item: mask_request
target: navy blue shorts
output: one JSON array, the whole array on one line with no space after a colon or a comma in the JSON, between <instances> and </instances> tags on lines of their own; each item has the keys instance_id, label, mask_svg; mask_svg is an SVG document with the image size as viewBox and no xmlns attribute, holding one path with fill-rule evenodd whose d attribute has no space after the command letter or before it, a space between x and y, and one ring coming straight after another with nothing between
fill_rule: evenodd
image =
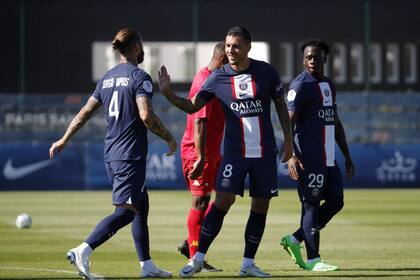
<instances>
[{"instance_id":1,"label":"navy blue shorts","mask_svg":"<svg viewBox=\"0 0 420 280\"><path fill-rule=\"evenodd\" d=\"M330 167L320 166L315 166L305 165L303 171L298 165L298 169L299 181L298 190L299 196L301 201L316 201L336 199L343 199L343 189L342 178L339 166Z\"/></svg>"},{"instance_id":2,"label":"navy blue shorts","mask_svg":"<svg viewBox=\"0 0 420 280\"><path fill-rule=\"evenodd\" d=\"M106 162L106 169L113 188L112 195L112 200L114 205L125 204L130 204L137 209L141 208L142 201L147 198L147 190L145 187L145 183L146 161L113 161L111 162Z\"/></svg>"},{"instance_id":3,"label":"navy blue shorts","mask_svg":"<svg viewBox=\"0 0 420 280\"><path fill-rule=\"evenodd\" d=\"M278 195L277 176L277 163L276 156L271 157L257 158L241 158L229 159L223 158L222 162L219 169L216 181L216 190L218 191L232 193L243 196L244 192L244 184L246 176L249 174L250 184L249 192L251 197L262 198L270 198Z\"/></svg>"}]
</instances>

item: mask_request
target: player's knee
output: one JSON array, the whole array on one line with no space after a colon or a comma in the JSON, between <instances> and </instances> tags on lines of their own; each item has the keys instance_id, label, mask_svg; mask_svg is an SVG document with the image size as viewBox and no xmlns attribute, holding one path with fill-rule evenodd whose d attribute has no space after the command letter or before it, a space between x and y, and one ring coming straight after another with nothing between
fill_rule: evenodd
<instances>
[{"instance_id":1,"label":"player's knee","mask_svg":"<svg viewBox=\"0 0 420 280\"><path fill-rule=\"evenodd\" d=\"M192 208L193 208L200 211L204 211L207 209L210 199L210 197L208 196L193 196L192 199Z\"/></svg>"},{"instance_id":2,"label":"player's knee","mask_svg":"<svg viewBox=\"0 0 420 280\"><path fill-rule=\"evenodd\" d=\"M233 194L221 192L217 192L214 204L218 209L224 211L224 212L228 212L231 206L235 201L235 195Z\"/></svg>"},{"instance_id":3,"label":"player's knee","mask_svg":"<svg viewBox=\"0 0 420 280\"><path fill-rule=\"evenodd\" d=\"M319 201L304 201L303 203L303 207L305 212L310 212L317 211L319 209L319 205L320 205Z\"/></svg>"},{"instance_id":4,"label":"player's knee","mask_svg":"<svg viewBox=\"0 0 420 280\"><path fill-rule=\"evenodd\" d=\"M270 198L266 198L262 199L258 198L253 198L251 204L251 210L257 213L263 213L263 214L267 213L269 208Z\"/></svg>"},{"instance_id":5,"label":"player's knee","mask_svg":"<svg viewBox=\"0 0 420 280\"><path fill-rule=\"evenodd\" d=\"M119 219L130 222L133 220L136 213L136 212L132 210L134 209L130 209L126 207L118 206L117 206L115 210L114 215L117 215Z\"/></svg>"}]
</instances>

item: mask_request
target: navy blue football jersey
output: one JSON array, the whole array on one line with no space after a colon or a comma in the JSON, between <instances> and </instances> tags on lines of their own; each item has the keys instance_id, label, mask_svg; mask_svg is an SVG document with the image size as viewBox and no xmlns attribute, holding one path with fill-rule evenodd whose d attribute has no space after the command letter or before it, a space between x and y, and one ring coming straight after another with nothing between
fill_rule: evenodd
<instances>
[{"instance_id":1,"label":"navy blue football jersey","mask_svg":"<svg viewBox=\"0 0 420 280\"><path fill-rule=\"evenodd\" d=\"M130 63L122 63L108 71L100 81L98 81L96 89L92 96L100 102L105 107L107 128L105 139L104 157L106 162L122 160L145 160L147 156L147 148L148 144L147 137L147 128L140 118L136 102L136 97L143 96L152 98L153 92L151 77L145 71Z\"/></svg>"},{"instance_id":2,"label":"navy blue football jersey","mask_svg":"<svg viewBox=\"0 0 420 280\"><path fill-rule=\"evenodd\" d=\"M294 135L294 149L297 156L302 160L304 164L323 164L323 166L335 166L335 129L336 101L336 94L335 89L331 80L325 77L320 81L311 76L307 71L303 71L290 85L287 95L287 100L288 110L297 113L298 116L295 122Z\"/></svg>"},{"instance_id":3,"label":"navy blue football jersey","mask_svg":"<svg viewBox=\"0 0 420 280\"><path fill-rule=\"evenodd\" d=\"M270 109L271 99L279 97L283 98L283 87L280 81L278 73L270 64L260 61L251 59L250 66L245 71L239 72L233 70L229 64L225 64L223 67L213 71L204 84L198 95L204 99L209 100L214 97L218 98L222 105L226 122L224 140L224 158L230 158L240 157L247 158L259 158L272 155L276 155L278 151L275 140L273 128L270 115Z\"/></svg>"}]
</instances>

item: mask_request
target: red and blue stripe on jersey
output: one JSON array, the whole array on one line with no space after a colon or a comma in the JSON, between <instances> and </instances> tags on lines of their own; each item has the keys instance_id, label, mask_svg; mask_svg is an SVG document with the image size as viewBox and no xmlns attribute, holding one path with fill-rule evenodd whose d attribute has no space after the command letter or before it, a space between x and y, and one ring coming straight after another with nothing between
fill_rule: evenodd
<instances>
[{"instance_id":1,"label":"red and blue stripe on jersey","mask_svg":"<svg viewBox=\"0 0 420 280\"><path fill-rule=\"evenodd\" d=\"M228 64L212 73L205 82L199 94L199 96L207 100L216 97L220 100L225 116L226 121L224 143L224 157L259 158L276 154L277 150L270 114L270 103L272 98L283 97L283 90L276 70L270 65L264 62L255 60L251 60L251 64L247 70L241 72L237 72Z\"/></svg>"},{"instance_id":2,"label":"red and blue stripe on jersey","mask_svg":"<svg viewBox=\"0 0 420 280\"><path fill-rule=\"evenodd\" d=\"M287 97L288 110L297 113L297 118L295 122L294 135L295 152L304 163L311 164L323 164L323 166L335 166L335 135L336 95L334 87L331 81L325 77L321 80L317 80L306 71L304 71L291 83Z\"/></svg>"}]
</instances>

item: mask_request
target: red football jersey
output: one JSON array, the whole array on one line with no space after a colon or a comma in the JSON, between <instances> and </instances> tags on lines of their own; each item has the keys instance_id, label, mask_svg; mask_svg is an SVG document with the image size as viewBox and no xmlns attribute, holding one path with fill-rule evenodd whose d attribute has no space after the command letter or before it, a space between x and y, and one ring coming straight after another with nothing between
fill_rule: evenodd
<instances>
[{"instance_id":1,"label":"red football jersey","mask_svg":"<svg viewBox=\"0 0 420 280\"><path fill-rule=\"evenodd\" d=\"M224 131L225 120L222 108L217 98L214 98L196 113L187 115L187 122L181 145L181 158L193 160L197 160L197 154L194 142L194 123L195 119L203 118L207 119L206 126L207 132L205 152L206 154L206 160L213 161L221 160L220 147ZM193 80L188 98L191 98L196 95L211 72L206 66L200 70L196 75Z\"/></svg>"}]
</instances>

